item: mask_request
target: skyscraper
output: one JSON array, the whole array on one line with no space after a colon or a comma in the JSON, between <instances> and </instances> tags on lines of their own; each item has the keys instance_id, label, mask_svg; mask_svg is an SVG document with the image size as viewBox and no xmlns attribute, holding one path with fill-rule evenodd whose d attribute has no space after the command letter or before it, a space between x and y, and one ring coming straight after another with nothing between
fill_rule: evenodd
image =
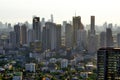
<instances>
[{"instance_id":1,"label":"skyscraper","mask_svg":"<svg viewBox=\"0 0 120 80\"><path fill-rule=\"evenodd\" d=\"M95 16L91 16L91 27L90 28L91 34L95 35Z\"/></svg>"},{"instance_id":2,"label":"skyscraper","mask_svg":"<svg viewBox=\"0 0 120 80\"><path fill-rule=\"evenodd\" d=\"M29 46L30 44L30 42L34 42L34 31L31 29L29 29L27 33L27 42Z\"/></svg>"},{"instance_id":3,"label":"skyscraper","mask_svg":"<svg viewBox=\"0 0 120 80\"><path fill-rule=\"evenodd\" d=\"M16 46L16 42L17 44L16 39L16 35L15 31L11 31L9 34L9 43L11 46L11 48L15 48Z\"/></svg>"},{"instance_id":4,"label":"skyscraper","mask_svg":"<svg viewBox=\"0 0 120 80\"><path fill-rule=\"evenodd\" d=\"M91 22L90 20L91 24L90 29L88 32L88 53L93 54L97 51L97 40L95 32L95 16L91 16L91 20L90 18Z\"/></svg>"},{"instance_id":5,"label":"skyscraper","mask_svg":"<svg viewBox=\"0 0 120 80\"><path fill-rule=\"evenodd\" d=\"M52 50L56 49L57 45L56 40L57 40L56 33L56 24L55 23L47 22L45 24L45 28L43 28L43 37L42 42L46 43L45 44L44 47L45 45L45 49L49 49Z\"/></svg>"},{"instance_id":6,"label":"skyscraper","mask_svg":"<svg viewBox=\"0 0 120 80\"><path fill-rule=\"evenodd\" d=\"M120 49L120 33L118 33L117 36L117 45Z\"/></svg>"},{"instance_id":7,"label":"skyscraper","mask_svg":"<svg viewBox=\"0 0 120 80\"><path fill-rule=\"evenodd\" d=\"M35 40L37 40L41 41L41 29L40 18L38 17L34 17L33 20L33 28L34 32Z\"/></svg>"},{"instance_id":8,"label":"skyscraper","mask_svg":"<svg viewBox=\"0 0 120 80\"><path fill-rule=\"evenodd\" d=\"M106 27L106 46L109 47L113 47L113 39L111 27L110 25L107 29Z\"/></svg>"},{"instance_id":9,"label":"skyscraper","mask_svg":"<svg viewBox=\"0 0 120 80\"><path fill-rule=\"evenodd\" d=\"M16 42L18 48L20 45L20 25L18 24L16 25L14 25L14 29L16 36Z\"/></svg>"},{"instance_id":10,"label":"skyscraper","mask_svg":"<svg viewBox=\"0 0 120 80\"><path fill-rule=\"evenodd\" d=\"M109 48L100 48L97 53L97 80L120 80L120 48L111 48L107 47Z\"/></svg>"},{"instance_id":11,"label":"skyscraper","mask_svg":"<svg viewBox=\"0 0 120 80\"><path fill-rule=\"evenodd\" d=\"M72 25L67 23L65 27L65 44L66 48L71 48L72 46Z\"/></svg>"},{"instance_id":12,"label":"skyscraper","mask_svg":"<svg viewBox=\"0 0 120 80\"><path fill-rule=\"evenodd\" d=\"M61 38L61 25L60 24L56 24L56 39L57 47L56 45L57 49L60 49L61 45L61 41L62 43Z\"/></svg>"},{"instance_id":13,"label":"skyscraper","mask_svg":"<svg viewBox=\"0 0 120 80\"><path fill-rule=\"evenodd\" d=\"M87 41L87 37L86 30L82 29L79 29L77 32L77 49L82 50L86 50L87 48L87 43L86 45Z\"/></svg>"},{"instance_id":14,"label":"skyscraper","mask_svg":"<svg viewBox=\"0 0 120 80\"><path fill-rule=\"evenodd\" d=\"M77 45L77 30L82 29L84 28L82 27L81 26L81 17L80 16L77 16L73 17L73 46L76 47Z\"/></svg>"},{"instance_id":15,"label":"skyscraper","mask_svg":"<svg viewBox=\"0 0 120 80\"><path fill-rule=\"evenodd\" d=\"M101 32L100 35L100 47L106 47L106 32Z\"/></svg>"},{"instance_id":16,"label":"skyscraper","mask_svg":"<svg viewBox=\"0 0 120 80\"><path fill-rule=\"evenodd\" d=\"M24 23L21 27L20 34L20 40L21 38L20 42L22 45L27 44L27 27Z\"/></svg>"}]
</instances>

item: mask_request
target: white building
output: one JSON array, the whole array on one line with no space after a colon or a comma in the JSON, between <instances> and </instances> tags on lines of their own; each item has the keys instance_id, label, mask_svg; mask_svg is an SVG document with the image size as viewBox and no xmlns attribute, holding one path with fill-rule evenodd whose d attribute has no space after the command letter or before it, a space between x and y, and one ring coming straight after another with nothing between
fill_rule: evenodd
<instances>
[{"instance_id":1,"label":"white building","mask_svg":"<svg viewBox=\"0 0 120 80\"><path fill-rule=\"evenodd\" d=\"M57 59L56 61L56 58L52 58L48 61L51 63L56 63Z\"/></svg>"},{"instance_id":2,"label":"white building","mask_svg":"<svg viewBox=\"0 0 120 80\"><path fill-rule=\"evenodd\" d=\"M68 60L67 59L63 59L62 61L61 59L61 68L65 68L68 67Z\"/></svg>"},{"instance_id":3,"label":"white building","mask_svg":"<svg viewBox=\"0 0 120 80\"><path fill-rule=\"evenodd\" d=\"M25 69L26 71L35 72L36 71L35 68L35 63L27 63L29 64L25 64Z\"/></svg>"}]
</instances>

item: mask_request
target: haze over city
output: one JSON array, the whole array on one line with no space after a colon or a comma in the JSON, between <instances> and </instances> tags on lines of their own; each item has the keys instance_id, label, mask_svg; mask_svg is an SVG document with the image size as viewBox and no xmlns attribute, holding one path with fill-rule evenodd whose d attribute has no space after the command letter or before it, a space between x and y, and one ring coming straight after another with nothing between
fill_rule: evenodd
<instances>
[{"instance_id":1,"label":"haze over city","mask_svg":"<svg viewBox=\"0 0 120 80\"><path fill-rule=\"evenodd\" d=\"M13 24L14 24L18 22L23 22L27 21L31 23L32 23L32 20L31 20L34 15L39 16L40 16L40 18L44 17L46 20L46 21L50 18L50 14L53 14L54 16L54 21L58 23L62 23L63 20L72 21L72 16L75 16L75 13L77 16L81 16L82 22L84 24L88 24L90 23L89 18L89 16L94 15L96 16L96 23L97 25L101 25L106 21L110 23L116 24L120 25L120 9L119 11L120 4L119 6L120 1L118 0L0 0L1 5L0 6L0 20L3 22L9 22Z\"/></svg>"}]
</instances>

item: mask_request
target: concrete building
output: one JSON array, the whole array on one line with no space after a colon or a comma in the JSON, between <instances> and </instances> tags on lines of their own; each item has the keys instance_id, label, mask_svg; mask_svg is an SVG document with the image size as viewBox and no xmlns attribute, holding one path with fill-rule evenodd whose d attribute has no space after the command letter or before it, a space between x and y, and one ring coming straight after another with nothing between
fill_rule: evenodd
<instances>
[{"instance_id":1,"label":"concrete building","mask_svg":"<svg viewBox=\"0 0 120 80\"><path fill-rule=\"evenodd\" d=\"M28 71L32 72L36 72L36 64L34 63L27 63L29 64L25 64L25 70Z\"/></svg>"},{"instance_id":2,"label":"concrete building","mask_svg":"<svg viewBox=\"0 0 120 80\"><path fill-rule=\"evenodd\" d=\"M56 34L56 24L50 22L46 22L44 30L46 31L42 31L45 33L42 35L46 35L45 36L43 40L46 40L42 42L45 42L46 45L44 46L48 49L53 50L57 48L57 42L56 44L57 39Z\"/></svg>"},{"instance_id":3,"label":"concrete building","mask_svg":"<svg viewBox=\"0 0 120 80\"><path fill-rule=\"evenodd\" d=\"M97 80L120 80L120 48L112 48L108 47L106 48L100 48L97 52Z\"/></svg>"},{"instance_id":4,"label":"concrete building","mask_svg":"<svg viewBox=\"0 0 120 80\"><path fill-rule=\"evenodd\" d=\"M113 39L111 27L113 26L108 26L110 27L106 28L106 46L109 47L113 47L114 43L113 45Z\"/></svg>"},{"instance_id":5,"label":"concrete building","mask_svg":"<svg viewBox=\"0 0 120 80\"><path fill-rule=\"evenodd\" d=\"M33 20L33 27L35 39L33 40L37 40L41 41L41 29L40 18L38 17L34 17Z\"/></svg>"},{"instance_id":6,"label":"concrete building","mask_svg":"<svg viewBox=\"0 0 120 80\"><path fill-rule=\"evenodd\" d=\"M62 59L61 62L61 68L65 68L68 67L68 60L66 59Z\"/></svg>"},{"instance_id":7,"label":"concrete building","mask_svg":"<svg viewBox=\"0 0 120 80\"><path fill-rule=\"evenodd\" d=\"M18 48L20 45L20 25L18 24L16 25L14 25L14 29L16 36L16 42Z\"/></svg>"},{"instance_id":8,"label":"concrete building","mask_svg":"<svg viewBox=\"0 0 120 80\"><path fill-rule=\"evenodd\" d=\"M65 44L66 48L71 48L72 46L72 25L68 24L66 24L65 29Z\"/></svg>"},{"instance_id":9,"label":"concrete building","mask_svg":"<svg viewBox=\"0 0 120 80\"><path fill-rule=\"evenodd\" d=\"M95 30L95 16L91 16L91 23L90 30L88 32L88 53L92 54L96 53L97 49L97 40Z\"/></svg>"},{"instance_id":10,"label":"concrete building","mask_svg":"<svg viewBox=\"0 0 120 80\"><path fill-rule=\"evenodd\" d=\"M29 46L31 42L34 42L34 31L35 30L29 29L27 33L27 43Z\"/></svg>"},{"instance_id":11,"label":"concrete building","mask_svg":"<svg viewBox=\"0 0 120 80\"><path fill-rule=\"evenodd\" d=\"M25 45L23 44L27 44L27 27L24 23L21 27L20 34L20 44Z\"/></svg>"},{"instance_id":12,"label":"concrete building","mask_svg":"<svg viewBox=\"0 0 120 80\"><path fill-rule=\"evenodd\" d=\"M120 49L120 33L118 33L117 36L117 47L119 47Z\"/></svg>"},{"instance_id":13,"label":"concrete building","mask_svg":"<svg viewBox=\"0 0 120 80\"><path fill-rule=\"evenodd\" d=\"M77 32L77 48L80 50L86 50L87 48L87 43L86 45L87 41L87 35L86 30L79 29Z\"/></svg>"},{"instance_id":14,"label":"concrete building","mask_svg":"<svg viewBox=\"0 0 120 80\"><path fill-rule=\"evenodd\" d=\"M100 47L106 47L106 32L101 32L100 35Z\"/></svg>"},{"instance_id":15,"label":"concrete building","mask_svg":"<svg viewBox=\"0 0 120 80\"><path fill-rule=\"evenodd\" d=\"M15 31L11 31L9 34L9 40L10 48L15 48L17 43L16 40L16 35Z\"/></svg>"},{"instance_id":16,"label":"concrete building","mask_svg":"<svg viewBox=\"0 0 120 80\"><path fill-rule=\"evenodd\" d=\"M56 26L56 48L59 49L61 48L61 41L62 43L61 38L61 26L62 25L58 24Z\"/></svg>"},{"instance_id":17,"label":"concrete building","mask_svg":"<svg viewBox=\"0 0 120 80\"><path fill-rule=\"evenodd\" d=\"M77 44L77 30L82 29L84 28L81 26L81 17L80 16L76 16L74 17L73 18L73 44L75 48Z\"/></svg>"}]
</instances>

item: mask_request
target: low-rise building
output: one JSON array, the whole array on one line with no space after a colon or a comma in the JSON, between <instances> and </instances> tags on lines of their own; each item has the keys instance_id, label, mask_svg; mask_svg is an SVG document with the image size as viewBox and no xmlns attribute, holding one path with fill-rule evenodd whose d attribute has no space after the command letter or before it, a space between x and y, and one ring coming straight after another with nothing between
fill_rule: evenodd
<instances>
[{"instance_id":1,"label":"low-rise building","mask_svg":"<svg viewBox=\"0 0 120 80\"><path fill-rule=\"evenodd\" d=\"M29 64L25 64L25 69L26 71L35 72L36 71L35 68L35 63L27 63Z\"/></svg>"},{"instance_id":2,"label":"low-rise building","mask_svg":"<svg viewBox=\"0 0 120 80\"><path fill-rule=\"evenodd\" d=\"M65 68L68 67L68 60L67 59L63 59L62 61L61 59L61 68Z\"/></svg>"}]
</instances>

